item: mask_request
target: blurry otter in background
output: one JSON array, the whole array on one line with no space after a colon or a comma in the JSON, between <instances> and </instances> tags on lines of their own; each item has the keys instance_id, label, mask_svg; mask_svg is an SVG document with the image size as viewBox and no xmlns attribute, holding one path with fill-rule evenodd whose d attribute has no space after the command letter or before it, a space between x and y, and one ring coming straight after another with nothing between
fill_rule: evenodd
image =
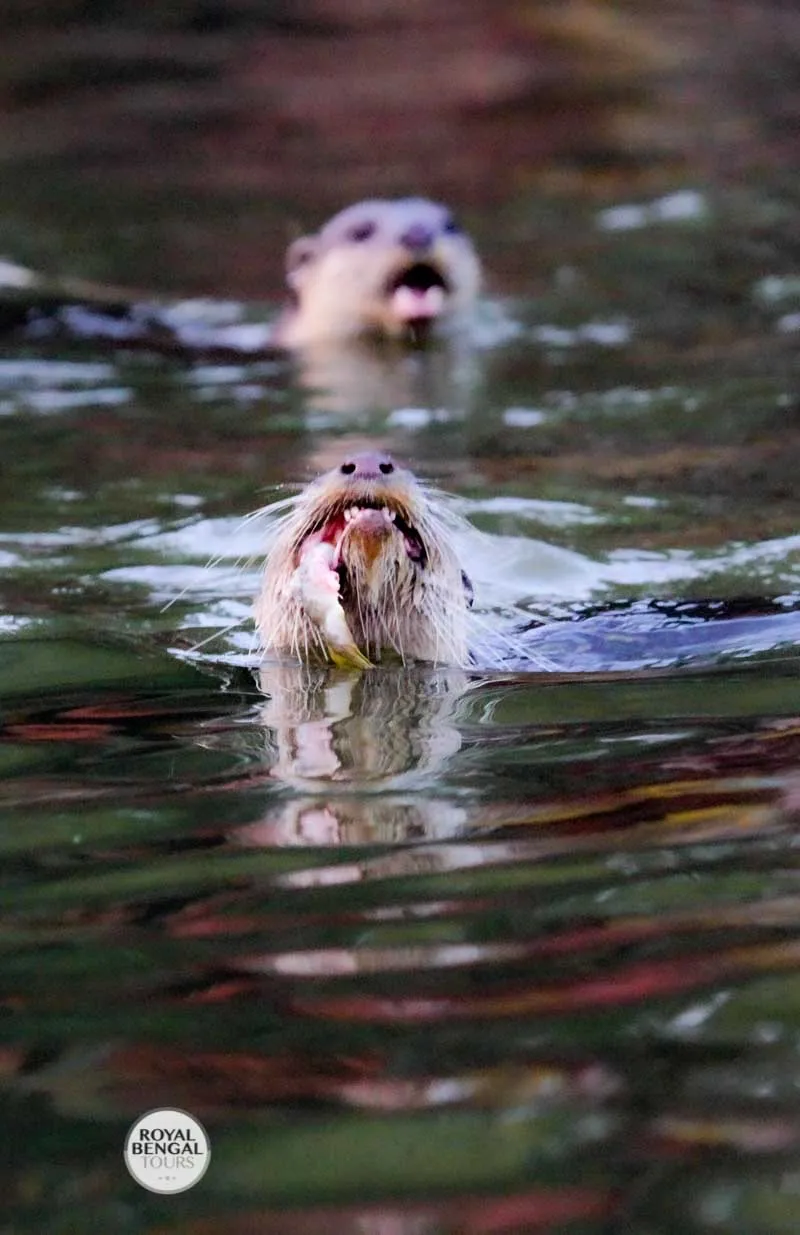
<instances>
[{"instance_id":1,"label":"blurry otter in background","mask_svg":"<svg viewBox=\"0 0 800 1235\"><path fill-rule=\"evenodd\" d=\"M333 342L351 342L360 338L388 338L417 343L433 335L448 337L468 329L481 284L481 266L473 246L446 207L420 197L394 200L367 200L345 209L328 221L318 233L295 240L287 251L287 281L294 301L277 323L275 342L281 347L300 348Z\"/></svg>"}]
</instances>

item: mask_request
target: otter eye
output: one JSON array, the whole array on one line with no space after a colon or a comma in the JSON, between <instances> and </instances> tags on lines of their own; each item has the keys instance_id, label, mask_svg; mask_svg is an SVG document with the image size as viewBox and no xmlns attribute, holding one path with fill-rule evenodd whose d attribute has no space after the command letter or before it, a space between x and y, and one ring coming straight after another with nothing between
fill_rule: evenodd
<instances>
[{"instance_id":1,"label":"otter eye","mask_svg":"<svg viewBox=\"0 0 800 1235\"><path fill-rule=\"evenodd\" d=\"M372 237L376 230L376 224L371 221L365 221L350 228L347 234L349 240L358 243L364 242Z\"/></svg>"},{"instance_id":2,"label":"otter eye","mask_svg":"<svg viewBox=\"0 0 800 1235\"><path fill-rule=\"evenodd\" d=\"M353 462L347 462L342 464L340 468L340 473L347 475L354 473L356 469L356 464Z\"/></svg>"},{"instance_id":3,"label":"otter eye","mask_svg":"<svg viewBox=\"0 0 800 1235\"><path fill-rule=\"evenodd\" d=\"M384 461L379 464L379 469L382 473L386 475L391 474L394 470L394 466L392 462L388 461Z\"/></svg>"},{"instance_id":4,"label":"otter eye","mask_svg":"<svg viewBox=\"0 0 800 1235\"><path fill-rule=\"evenodd\" d=\"M450 215L445 220L443 229L446 234L456 234L461 233L462 229L459 223L454 216Z\"/></svg>"}]
</instances>

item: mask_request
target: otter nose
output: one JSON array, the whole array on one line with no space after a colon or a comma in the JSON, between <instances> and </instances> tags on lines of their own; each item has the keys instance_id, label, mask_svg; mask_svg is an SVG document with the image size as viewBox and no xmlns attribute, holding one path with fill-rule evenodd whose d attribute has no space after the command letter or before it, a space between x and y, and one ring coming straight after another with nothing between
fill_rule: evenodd
<instances>
[{"instance_id":1,"label":"otter nose","mask_svg":"<svg viewBox=\"0 0 800 1235\"><path fill-rule=\"evenodd\" d=\"M340 469L341 474L357 479L373 480L390 474L396 469L391 456L377 452L364 452L355 455L341 464Z\"/></svg>"},{"instance_id":2,"label":"otter nose","mask_svg":"<svg viewBox=\"0 0 800 1235\"><path fill-rule=\"evenodd\" d=\"M402 244L410 250L423 250L428 248L432 245L434 238L434 233L430 228L420 223L415 223L405 230L400 239Z\"/></svg>"}]
</instances>

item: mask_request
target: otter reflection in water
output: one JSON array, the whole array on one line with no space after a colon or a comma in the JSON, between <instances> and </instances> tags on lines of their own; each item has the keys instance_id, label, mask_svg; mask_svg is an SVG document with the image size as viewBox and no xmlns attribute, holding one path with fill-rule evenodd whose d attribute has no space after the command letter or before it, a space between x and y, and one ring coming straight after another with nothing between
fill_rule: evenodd
<instances>
[{"instance_id":1,"label":"otter reflection in water","mask_svg":"<svg viewBox=\"0 0 800 1235\"><path fill-rule=\"evenodd\" d=\"M460 751L461 737L457 723L458 706L468 684L460 671L396 665L373 672L342 671L325 666L262 665L258 684L267 699L260 712L267 737L271 776L292 790L292 797L277 799L261 822L238 831L240 841L251 844L350 844L448 837L465 825L465 812L461 803L433 791L447 761Z\"/></svg>"}]
</instances>

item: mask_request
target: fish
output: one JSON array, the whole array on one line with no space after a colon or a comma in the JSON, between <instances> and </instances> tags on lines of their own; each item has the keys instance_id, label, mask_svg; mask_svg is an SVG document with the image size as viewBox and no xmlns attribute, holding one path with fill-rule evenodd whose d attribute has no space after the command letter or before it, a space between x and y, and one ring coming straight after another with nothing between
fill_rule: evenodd
<instances>
[{"instance_id":1,"label":"fish","mask_svg":"<svg viewBox=\"0 0 800 1235\"><path fill-rule=\"evenodd\" d=\"M313 539L303 547L293 580L292 590L311 622L317 627L329 658L338 668L373 669L373 664L358 647L349 627L341 600L341 580L336 567L345 530L336 545Z\"/></svg>"}]
</instances>

